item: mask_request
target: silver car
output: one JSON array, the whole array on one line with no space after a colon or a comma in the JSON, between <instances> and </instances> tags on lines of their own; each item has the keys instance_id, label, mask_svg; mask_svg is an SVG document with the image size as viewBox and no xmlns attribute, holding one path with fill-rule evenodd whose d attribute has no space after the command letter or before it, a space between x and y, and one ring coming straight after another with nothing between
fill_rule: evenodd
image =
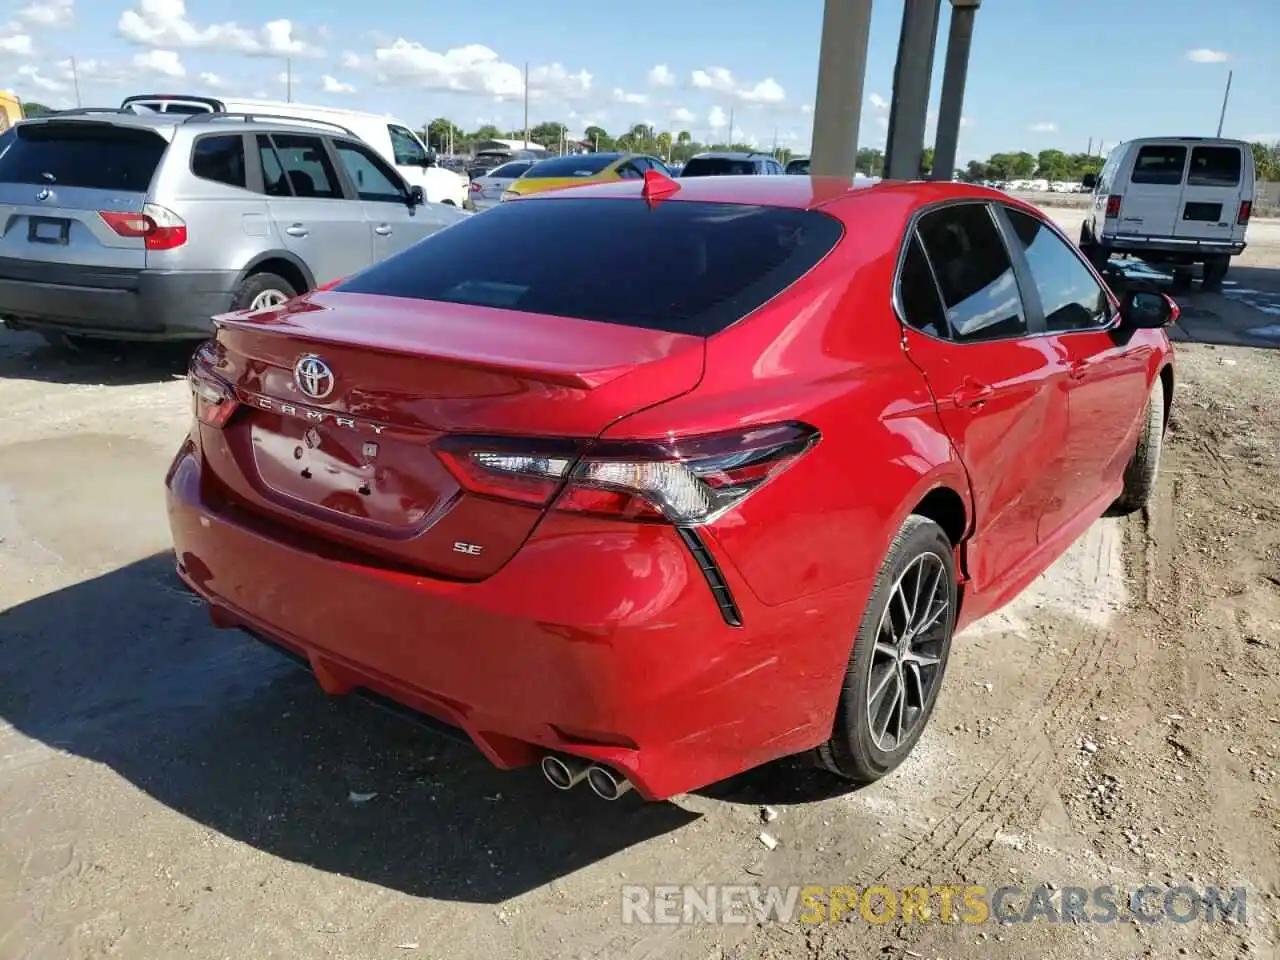
<instances>
[{"instance_id":1,"label":"silver car","mask_svg":"<svg viewBox=\"0 0 1280 960\"><path fill-rule=\"evenodd\" d=\"M534 160L520 160L509 162L493 169L486 174L471 181L470 198L477 212L498 204L504 191L538 161Z\"/></svg>"},{"instance_id":2,"label":"silver car","mask_svg":"<svg viewBox=\"0 0 1280 960\"><path fill-rule=\"evenodd\" d=\"M145 115L119 110L85 109L20 122L0 147L0 223L7 225L0 240L0 316L10 328L34 330L55 341L78 336L123 340L174 340L207 338L215 313L267 308L319 285L344 278L467 216L456 208L424 203L420 187L412 188L370 147L336 124L247 114Z\"/></svg>"}]
</instances>

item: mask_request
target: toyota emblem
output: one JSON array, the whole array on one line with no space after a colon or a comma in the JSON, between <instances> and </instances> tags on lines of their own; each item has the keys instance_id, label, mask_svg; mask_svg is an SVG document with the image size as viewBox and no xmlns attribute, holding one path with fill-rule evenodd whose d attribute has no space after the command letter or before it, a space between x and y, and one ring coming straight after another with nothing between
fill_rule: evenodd
<instances>
[{"instance_id":1,"label":"toyota emblem","mask_svg":"<svg viewBox=\"0 0 1280 960\"><path fill-rule=\"evenodd\" d=\"M331 394L335 385L335 378L330 368L324 360L314 355L305 355L296 362L294 369L295 382L299 390L310 399L323 400Z\"/></svg>"}]
</instances>

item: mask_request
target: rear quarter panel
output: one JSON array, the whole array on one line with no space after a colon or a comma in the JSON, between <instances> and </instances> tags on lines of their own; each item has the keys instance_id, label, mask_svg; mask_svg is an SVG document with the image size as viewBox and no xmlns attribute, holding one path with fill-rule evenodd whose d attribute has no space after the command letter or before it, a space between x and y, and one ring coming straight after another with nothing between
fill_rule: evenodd
<instances>
[{"instance_id":1,"label":"rear quarter panel","mask_svg":"<svg viewBox=\"0 0 1280 960\"><path fill-rule=\"evenodd\" d=\"M951 487L967 504L969 483L939 420L928 385L902 351L900 327L891 307L890 290L899 244L910 205L901 201L884 205L869 201L864 214L877 220L877 229L868 232L865 222L847 224L846 237L832 254L798 283L751 316L708 340L706 376L692 393L618 422L605 436L638 438L663 435L669 430L687 434L712 432L740 425L797 420L816 426L823 435L818 445L713 525L709 532L761 601L772 606L876 575L888 545L906 515L936 486Z\"/></svg>"}]
</instances>

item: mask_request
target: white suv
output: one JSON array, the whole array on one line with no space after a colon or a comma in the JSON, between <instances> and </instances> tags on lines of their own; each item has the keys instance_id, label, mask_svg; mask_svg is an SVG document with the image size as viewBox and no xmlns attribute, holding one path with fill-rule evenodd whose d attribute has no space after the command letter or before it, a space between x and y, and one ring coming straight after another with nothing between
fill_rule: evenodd
<instances>
[{"instance_id":1,"label":"white suv","mask_svg":"<svg viewBox=\"0 0 1280 960\"><path fill-rule=\"evenodd\" d=\"M1251 145L1241 141L1192 137L1139 139L1122 143L1112 151L1099 175L1084 178L1084 188L1093 190L1093 204L1081 231L1080 246L1098 268L1104 267L1112 254L1130 254L1150 263L1171 266L1176 287L1189 287L1194 265L1203 264L1202 287L1207 290L1219 289L1227 273L1231 257L1243 252L1254 196L1255 174Z\"/></svg>"}]
</instances>

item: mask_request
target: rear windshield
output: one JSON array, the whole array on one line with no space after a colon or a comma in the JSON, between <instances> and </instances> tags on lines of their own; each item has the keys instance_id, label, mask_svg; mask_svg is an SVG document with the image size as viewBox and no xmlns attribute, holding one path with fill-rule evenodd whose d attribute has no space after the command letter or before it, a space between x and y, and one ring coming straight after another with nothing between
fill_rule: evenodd
<instances>
[{"instance_id":1,"label":"rear windshield","mask_svg":"<svg viewBox=\"0 0 1280 960\"><path fill-rule=\"evenodd\" d=\"M598 174L620 158L616 155L605 155L588 154L553 158L540 161L530 168L525 175L525 179L588 177Z\"/></svg>"},{"instance_id":2,"label":"rear windshield","mask_svg":"<svg viewBox=\"0 0 1280 960\"><path fill-rule=\"evenodd\" d=\"M806 159L804 160L794 160L788 163L785 169L787 174L796 175L806 175L810 173L810 161Z\"/></svg>"},{"instance_id":3,"label":"rear windshield","mask_svg":"<svg viewBox=\"0 0 1280 960\"><path fill-rule=\"evenodd\" d=\"M1159 185L1181 185L1187 152L1185 147L1173 145L1147 145L1141 147L1137 155L1131 179L1132 183Z\"/></svg>"},{"instance_id":4,"label":"rear windshield","mask_svg":"<svg viewBox=\"0 0 1280 960\"><path fill-rule=\"evenodd\" d=\"M532 165L532 161L519 161L505 164L490 171L488 175L495 178L518 178L526 172Z\"/></svg>"},{"instance_id":5,"label":"rear windshield","mask_svg":"<svg viewBox=\"0 0 1280 960\"><path fill-rule=\"evenodd\" d=\"M843 233L838 221L818 211L761 206L672 201L653 206L635 199L518 200L461 222L352 277L335 289L341 291L474 305L608 322L664 331L707 336L720 331L778 294L824 258Z\"/></svg>"},{"instance_id":6,"label":"rear windshield","mask_svg":"<svg viewBox=\"0 0 1280 960\"><path fill-rule=\"evenodd\" d=\"M1242 153L1240 147L1230 146L1199 146L1192 149L1190 167L1187 180L1188 185L1199 186L1234 187L1240 184L1242 165Z\"/></svg>"},{"instance_id":7,"label":"rear windshield","mask_svg":"<svg viewBox=\"0 0 1280 960\"><path fill-rule=\"evenodd\" d=\"M694 158L689 161L681 172L681 177L700 176L749 175L756 173L752 161L727 158Z\"/></svg>"},{"instance_id":8,"label":"rear windshield","mask_svg":"<svg viewBox=\"0 0 1280 960\"><path fill-rule=\"evenodd\" d=\"M0 156L0 182L50 185L136 192L145 192L168 145L164 139L148 131L89 122L49 123L17 126L15 141Z\"/></svg>"}]
</instances>

